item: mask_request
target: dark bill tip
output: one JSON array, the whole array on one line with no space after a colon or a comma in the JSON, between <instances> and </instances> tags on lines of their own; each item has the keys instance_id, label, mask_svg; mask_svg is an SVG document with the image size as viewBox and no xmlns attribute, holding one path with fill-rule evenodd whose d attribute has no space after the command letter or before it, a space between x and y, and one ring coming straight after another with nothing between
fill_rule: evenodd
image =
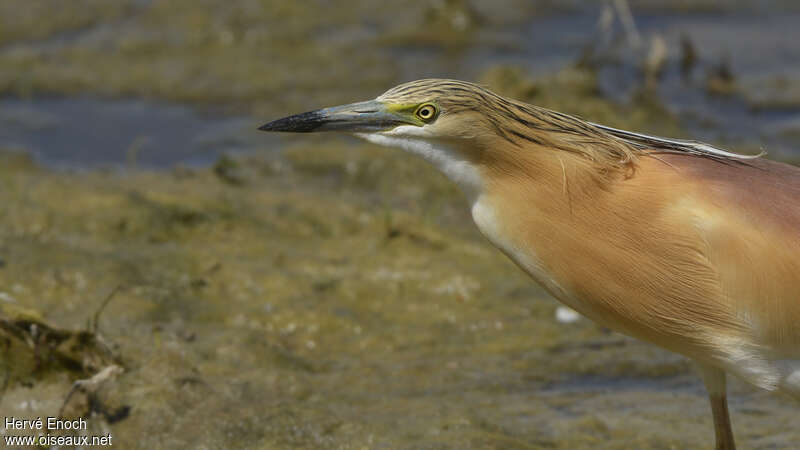
<instances>
[{"instance_id":1,"label":"dark bill tip","mask_svg":"<svg viewBox=\"0 0 800 450\"><path fill-rule=\"evenodd\" d=\"M258 130L272 132L293 132L298 133L324 131L355 132L376 132L391 129L396 126L407 123L415 123L402 115L388 110L382 103L376 100L355 103L327 108L286 117L263 125Z\"/></svg>"},{"instance_id":2,"label":"dark bill tip","mask_svg":"<svg viewBox=\"0 0 800 450\"><path fill-rule=\"evenodd\" d=\"M289 132L313 132L323 125L325 117L320 111L311 111L279 119L268 123L258 128L259 130L264 131Z\"/></svg>"}]
</instances>

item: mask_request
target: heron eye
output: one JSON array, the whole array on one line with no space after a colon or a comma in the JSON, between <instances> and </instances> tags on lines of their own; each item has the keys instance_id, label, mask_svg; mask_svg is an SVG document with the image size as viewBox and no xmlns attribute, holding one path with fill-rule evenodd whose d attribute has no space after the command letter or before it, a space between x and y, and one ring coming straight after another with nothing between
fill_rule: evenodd
<instances>
[{"instance_id":1,"label":"heron eye","mask_svg":"<svg viewBox=\"0 0 800 450\"><path fill-rule=\"evenodd\" d=\"M417 109L416 113L417 117L426 122L431 120L435 117L436 113L436 107L430 104L424 104Z\"/></svg>"}]
</instances>

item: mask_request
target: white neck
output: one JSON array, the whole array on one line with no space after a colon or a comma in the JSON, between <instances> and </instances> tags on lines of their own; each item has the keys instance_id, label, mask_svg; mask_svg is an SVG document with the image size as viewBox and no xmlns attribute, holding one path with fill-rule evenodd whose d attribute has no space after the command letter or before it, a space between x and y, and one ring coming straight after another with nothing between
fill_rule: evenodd
<instances>
[{"instance_id":1,"label":"white neck","mask_svg":"<svg viewBox=\"0 0 800 450\"><path fill-rule=\"evenodd\" d=\"M363 132L356 135L378 145L397 147L421 157L438 169L461 188L470 203L473 205L483 191L484 183L479 169L472 163L459 154L459 152L435 140L428 138L422 133L411 134L406 128L413 129L418 127L401 126L396 128L391 132L368 134Z\"/></svg>"}]
</instances>

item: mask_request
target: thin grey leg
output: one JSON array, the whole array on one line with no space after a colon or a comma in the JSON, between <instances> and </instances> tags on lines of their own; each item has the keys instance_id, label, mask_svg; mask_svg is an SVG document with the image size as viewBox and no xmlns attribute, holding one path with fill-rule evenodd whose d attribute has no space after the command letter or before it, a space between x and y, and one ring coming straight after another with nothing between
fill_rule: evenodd
<instances>
[{"instance_id":1,"label":"thin grey leg","mask_svg":"<svg viewBox=\"0 0 800 450\"><path fill-rule=\"evenodd\" d=\"M716 367L703 364L698 364L705 386L708 392L713 417L716 440L716 450L735 450L735 445L728 408L726 388L726 375L724 371Z\"/></svg>"}]
</instances>

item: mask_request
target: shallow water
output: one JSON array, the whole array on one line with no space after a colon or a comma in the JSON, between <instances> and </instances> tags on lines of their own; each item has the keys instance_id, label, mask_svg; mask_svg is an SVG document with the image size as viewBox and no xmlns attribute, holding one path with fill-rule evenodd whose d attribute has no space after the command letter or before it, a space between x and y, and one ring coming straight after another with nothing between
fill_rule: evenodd
<instances>
[{"instance_id":1,"label":"shallow water","mask_svg":"<svg viewBox=\"0 0 800 450\"><path fill-rule=\"evenodd\" d=\"M201 112L186 106L139 100L106 100L84 97L0 100L0 146L25 149L46 165L77 168L98 166L157 167L171 167L177 164L194 166L210 164L222 154L239 152L257 147L269 146L277 141L277 137L256 134L257 123L253 118L235 117Z\"/></svg>"},{"instance_id":2,"label":"shallow water","mask_svg":"<svg viewBox=\"0 0 800 450\"><path fill-rule=\"evenodd\" d=\"M643 34L656 33L664 37L673 60L680 59L679 49L681 38L689 38L697 48L699 62L685 75L676 64L669 67L662 76L658 88L659 96L679 118L692 137L720 143L738 149L764 149L777 158L797 158L800 153L800 142L797 138L796 124L800 117L800 102L790 100L793 93L788 93L785 104L781 104L781 94L772 85L786 79L800 79L800 29L800 14L757 14L639 15L637 21ZM706 83L708 72L721 63L728 65L742 89L740 95L730 96L709 94ZM612 66L601 73L601 84L606 93L619 98L631 95L631 70L626 71Z\"/></svg>"},{"instance_id":3,"label":"shallow water","mask_svg":"<svg viewBox=\"0 0 800 450\"><path fill-rule=\"evenodd\" d=\"M541 75L575 63L590 46L614 62L601 64L598 71L598 87L602 95L625 105L641 90L641 62L651 36L663 36L668 48L668 61L657 88L659 101L675 115L688 136L748 152L764 149L777 158L794 159L800 155L800 45L800 12L648 13L635 15L643 43L639 48L620 43L620 29L604 35L597 27L600 8L590 8L577 12L550 14L512 25L479 27L467 38L448 44L406 36L380 41L381 29L365 27L348 32L343 29L324 30L318 44L338 53L360 42L380 42L363 49L364 57L390 55L396 81L433 76L477 79L494 67L508 65ZM134 162L151 167L167 167L177 164L208 164L222 152L258 149L280 143L282 138L255 133L253 128L264 121L292 112L280 98L264 101L257 117L249 118L245 111L231 117L160 101L110 100L85 97L34 98L0 100L0 145L24 147L48 164L65 164L74 166L117 165ZM102 23L87 29L57 34L42 51L58 51L71 45L92 48L105 45L118 34L137 34L137 20L128 19L112 26ZM732 95L712 95L707 88L708 74L721 64L727 64L735 78L737 92ZM679 66L680 42L687 37L697 49L695 65L685 74ZM347 89L352 94L327 101L344 102L374 95L378 92ZM308 98L300 100L308 108L327 105ZM12 44L16 48L40 45L34 42ZM302 89L295 92L284 90L283 95L302 96Z\"/></svg>"}]
</instances>

